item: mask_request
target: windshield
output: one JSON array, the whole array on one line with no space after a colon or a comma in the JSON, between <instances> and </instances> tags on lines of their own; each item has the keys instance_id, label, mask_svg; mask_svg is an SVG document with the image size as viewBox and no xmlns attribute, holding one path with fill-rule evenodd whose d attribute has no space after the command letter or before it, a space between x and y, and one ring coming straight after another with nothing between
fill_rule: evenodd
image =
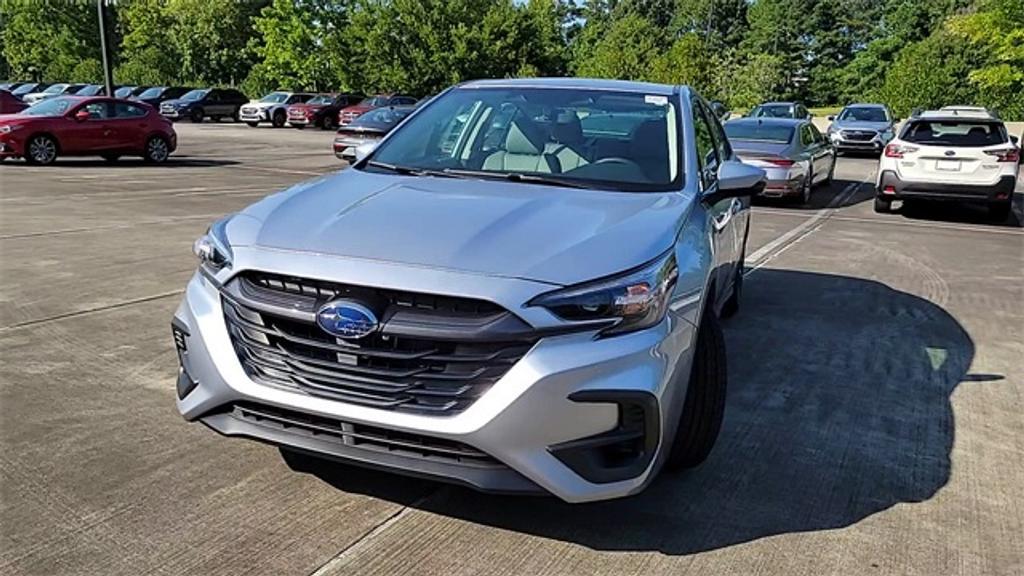
<instances>
[{"instance_id":1,"label":"windshield","mask_svg":"<svg viewBox=\"0 0 1024 576\"><path fill-rule=\"evenodd\" d=\"M359 103L359 106L372 107L378 107L386 105L388 102L388 98L383 96L376 96L374 97L366 98Z\"/></svg>"},{"instance_id":2,"label":"windshield","mask_svg":"<svg viewBox=\"0 0 1024 576\"><path fill-rule=\"evenodd\" d=\"M730 122L723 125L727 135L730 140L744 140L783 143L788 143L792 139L794 132L794 127L790 126L774 124L767 124L760 122Z\"/></svg>"},{"instance_id":3,"label":"windshield","mask_svg":"<svg viewBox=\"0 0 1024 576\"><path fill-rule=\"evenodd\" d=\"M116 97L121 98L125 98L131 95L135 87L124 87L117 89L114 93Z\"/></svg>"},{"instance_id":4,"label":"windshield","mask_svg":"<svg viewBox=\"0 0 1024 576\"><path fill-rule=\"evenodd\" d=\"M209 90L197 89L196 90L192 90L184 94L181 98L183 100L194 101L203 99Z\"/></svg>"},{"instance_id":5,"label":"windshield","mask_svg":"<svg viewBox=\"0 0 1024 576\"><path fill-rule=\"evenodd\" d=\"M364 169L403 169L455 173L462 177L501 178L577 187L635 191L669 191L681 187L680 151L681 145L676 109L667 96L602 90L513 88L467 88L450 91L413 116L372 154Z\"/></svg>"},{"instance_id":6,"label":"windshield","mask_svg":"<svg viewBox=\"0 0 1024 576\"><path fill-rule=\"evenodd\" d=\"M39 85L34 83L30 83L19 87L12 92L12 94L17 95L22 95L30 93Z\"/></svg>"},{"instance_id":7,"label":"windshield","mask_svg":"<svg viewBox=\"0 0 1024 576\"><path fill-rule=\"evenodd\" d=\"M883 108L875 107L850 107L844 109L838 118L841 121L885 122L889 120L887 112Z\"/></svg>"},{"instance_id":8,"label":"windshield","mask_svg":"<svg viewBox=\"0 0 1024 576\"><path fill-rule=\"evenodd\" d=\"M141 99L145 99L156 98L160 96L167 87L151 87L141 93L138 97Z\"/></svg>"},{"instance_id":9,"label":"windshield","mask_svg":"<svg viewBox=\"0 0 1024 576\"><path fill-rule=\"evenodd\" d=\"M326 105L331 104L334 98L333 96L325 95L320 95L312 98L308 101L308 104L319 105Z\"/></svg>"},{"instance_id":10,"label":"windshield","mask_svg":"<svg viewBox=\"0 0 1024 576\"><path fill-rule=\"evenodd\" d=\"M751 115L753 117L789 118L793 117L792 109L790 105L762 105L755 108Z\"/></svg>"},{"instance_id":11,"label":"windshield","mask_svg":"<svg viewBox=\"0 0 1024 576\"><path fill-rule=\"evenodd\" d=\"M45 94L56 94L61 93L70 85L66 84L54 84L42 92Z\"/></svg>"},{"instance_id":12,"label":"windshield","mask_svg":"<svg viewBox=\"0 0 1024 576\"><path fill-rule=\"evenodd\" d=\"M63 97L44 100L27 108L20 113L22 114L36 116L62 116L71 107L75 100Z\"/></svg>"},{"instance_id":13,"label":"windshield","mask_svg":"<svg viewBox=\"0 0 1024 576\"><path fill-rule=\"evenodd\" d=\"M398 109L391 107L381 107L370 111L358 117L351 125L354 126L374 124L394 124L407 116L412 111L408 109Z\"/></svg>"},{"instance_id":14,"label":"windshield","mask_svg":"<svg viewBox=\"0 0 1024 576\"><path fill-rule=\"evenodd\" d=\"M273 92L266 95L260 99L260 102L273 103L282 103L286 101L288 97L288 93L278 92Z\"/></svg>"},{"instance_id":15,"label":"windshield","mask_svg":"<svg viewBox=\"0 0 1024 576\"><path fill-rule=\"evenodd\" d=\"M908 125L901 137L904 141L925 145L960 147L983 147L1004 144L1007 140L1004 127L998 123L961 121L917 121Z\"/></svg>"},{"instance_id":16,"label":"windshield","mask_svg":"<svg viewBox=\"0 0 1024 576\"><path fill-rule=\"evenodd\" d=\"M87 85L78 91L76 94L80 96L91 96L99 94L103 90L103 86L97 85Z\"/></svg>"}]
</instances>

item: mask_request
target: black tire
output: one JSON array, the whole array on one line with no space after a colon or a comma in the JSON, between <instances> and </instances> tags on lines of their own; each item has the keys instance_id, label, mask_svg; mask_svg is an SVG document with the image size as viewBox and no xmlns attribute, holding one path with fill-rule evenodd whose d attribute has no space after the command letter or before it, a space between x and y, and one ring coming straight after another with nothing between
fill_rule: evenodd
<instances>
[{"instance_id":1,"label":"black tire","mask_svg":"<svg viewBox=\"0 0 1024 576\"><path fill-rule=\"evenodd\" d=\"M192 123L203 123L205 116L203 109L196 108L191 111L189 117Z\"/></svg>"},{"instance_id":2,"label":"black tire","mask_svg":"<svg viewBox=\"0 0 1024 576\"><path fill-rule=\"evenodd\" d=\"M59 149L57 143L51 136L45 135L37 135L30 138L25 145L25 154L24 158L27 163L33 165L50 165L56 160Z\"/></svg>"},{"instance_id":3,"label":"black tire","mask_svg":"<svg viewBox=\"0 0 1024 576\"><path fill-rule=\"evenodd\" d=\"M169 144L165 138L161 136L151 136L147 141L143 154L143 158L147 163L154 164L159 164L165 162L168 158L170 154L170 149Z\"/></svg>"},{"instance_id":4,"label":"black tire","mask_svg":"<svg viewBox=\"0 0 1024 576\"><path fill-rule=\"evenodd\" d=\"M808 205L811 200L813 185L813 165L811 165L808 172L803 181L800 195L797 199L797 203L804 206Z\"/></svg>"},{"instance_id":5,"label":"black tire","mask_svg":"<svg viewBox=\"0 0 1024 576\"><path fill-rule=\"evenodd\" d=\"M882 198L877 195L874 199L874 211L877 213L889 213L891 210L891 201Z\"/></svg>"},{"instance_id":6,"label":"black tire","mask_svg":"<svg viewBox=\"0 0 1024 576\"><path fill-rule=\"evenodd\" d=\"M236 123L240 121L239 112L238 108L232 112L231 116L231 120Z\"/></svg>"},{"instance_id":7,"label":"black tire","mask_svg":"<svg viewBox=\"0 0 1024 576\"><path fill-rule=\"evenodd\" d=\"M259 123L260 122L250 121L249 121L245 123L250 127L254 128L258 127Z\"/></svg>"},{"instance_id":8,"label":"black tire","mask_svg":"<svg viewBox=\"0 0 1024 576\"><path fill-rule=\"evenodd\" d=\"M988 205L988 214L991 219L998 222L1004 222L1010 215L1012 208L1012 202L1004 202L992 203Z\"/></svg>"},{"instance_id":9,"label":"black tire","mask_svg":"<svg viewBox=\"0 0 1024 576\"><path fill-rule=\"evenodd\" d=\"M724 416L727 382L725 341L718 320L709 307L704 313L699 330L690 377L684 404L673 443L665 464L668 470L677 470L696 467L708 457L719 434Z\"/></svg>"},{"instance_id":10,"label":"black tire","mask_svg":"<svg viewBox=\"0 0 1024 576\"><path fill-rule=\"evenodd\" d=\"M331 130L335 129L335 123L331 116L332 115L324 115L321 121L320 126L322 130Z\"/></svg>"},{"instance_id":11,"label":"black tire","mask_svg":"<svg viewBox=\"0 0 1024 576\"><path fill-rule=\"evenodd\" d=\"M117 162L120 158L120 154L103 154L102 157L105 161L109 163L113 163Z\"/></svg>"},{"instance_id":12,"label":"black tire","mask_svg":"<svg viewBox=\"0 0 1024 576\"><path fill-rule=\"evenodd\" d=\"M272 126L275 128L280 128L284 126L286 122L286 114L282 111L279 110L273 114L272 119Z\"/></svg>"},{"instance_id":13,"label":"black tire","mask_svg":"<svg viewBox=\"0 0 1024 576\"><path fill-rule=\"evenodd\" d=\"M826 187L830 187L834 179L834 175L838 157L838 153L833 159L827 178L822 182L822 186Z\"/></svg>"}]
</instances>

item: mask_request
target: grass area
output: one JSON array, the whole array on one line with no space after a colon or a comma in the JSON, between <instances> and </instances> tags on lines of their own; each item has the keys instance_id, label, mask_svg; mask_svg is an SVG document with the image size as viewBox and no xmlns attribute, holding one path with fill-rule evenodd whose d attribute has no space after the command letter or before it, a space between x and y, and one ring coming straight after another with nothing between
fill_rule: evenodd
<instances>
[{"instance_id":1,"label":"grass area","mask_svg":"<svg viewBox=\"0 0 1024 576\"><path fill-rule=\"evenodd\" d=\"M809 111L816 117L826 117L829 115L833 115L837 114L842 110L843 106L829 106L825 107L809 108Z\"/></svg>"}]
</instances>

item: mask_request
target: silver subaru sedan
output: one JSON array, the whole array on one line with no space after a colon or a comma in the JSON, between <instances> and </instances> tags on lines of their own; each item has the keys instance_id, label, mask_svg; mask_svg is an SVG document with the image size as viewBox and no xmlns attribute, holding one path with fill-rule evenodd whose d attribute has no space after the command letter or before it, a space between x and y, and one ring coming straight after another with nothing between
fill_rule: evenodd
<instances>
[{"instance_id":1,"label":"silver subaru sedan","mask_svg":"<svg viewBox=\"0 0 1024 576\"><path fill-rule=\"evenodd\" d=\"M307 467L331 459L503 493L549 493L572 503L626 496L644 489L661 469L695 467L710 454L722 422L726 390L726 351L718 318L736 313L741 293L750 197L764 188L764 171L738 162L715 115L698 95L686 87L576 79L480 80L453 87L413 112L373 150L363 149L351 168L280 192L216 222L193 246L200 264L171 323L180 362L176 403L183 416L221 433L277 444L290 465Z\"/></svg>"}]
</instances>

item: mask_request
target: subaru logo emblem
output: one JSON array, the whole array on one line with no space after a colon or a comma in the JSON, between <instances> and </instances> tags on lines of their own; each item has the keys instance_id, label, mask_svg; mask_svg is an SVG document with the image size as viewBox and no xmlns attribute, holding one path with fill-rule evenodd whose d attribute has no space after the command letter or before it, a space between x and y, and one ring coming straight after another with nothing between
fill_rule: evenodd
<instances>
[{"instance_id":1,"label":"subaru logo emblem","mask_svg":"<svg viewBox=\"0 0 1024 576\"><path fill-rule=\"evenodd\" d=\"M345 339L354 339L361 338L375 331L379 327L379 322L375 314L367 307L359 303L349 300L334 300L323 305L318 311L316 317L317 324L326 332L337 337Z\"/></svg>"}]
</instances>

